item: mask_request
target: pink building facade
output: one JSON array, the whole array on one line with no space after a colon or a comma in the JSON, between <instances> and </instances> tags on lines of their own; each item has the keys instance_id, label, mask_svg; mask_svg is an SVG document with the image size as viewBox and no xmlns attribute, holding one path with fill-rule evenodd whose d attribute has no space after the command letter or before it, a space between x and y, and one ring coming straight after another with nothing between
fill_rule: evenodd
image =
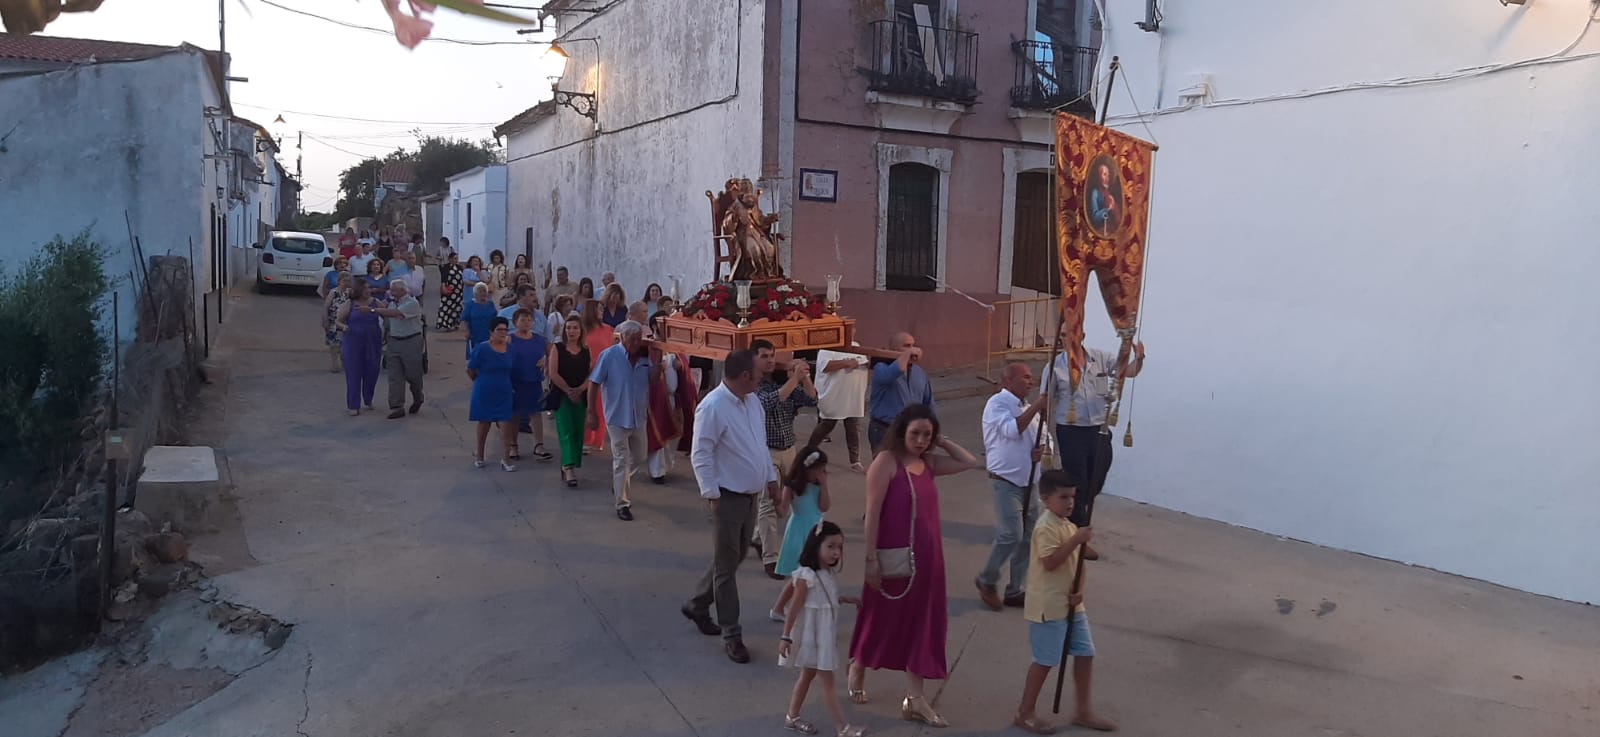
<instances>
[{"instance_id":1,"label":"pink building facade","mask_svg":"<svg viewBox=\"0 0 1600 737\"><path fill-rule=\"evenodd\" d=\"M1039 335L1022 335L1004 309L992 312L984 305L1048 293L1058 281L1050 216L1051 109L1092 115L1099 35L1090 0L686 0L640 0L615 6L572 1L551 4L563 38L593 38L593 43L562 43L571 56L556 89L595 94L599 112L586 116L553 107L540 115L524 114L504 125L510 171L509 238L521 235L535 262L570 266L575 274L614 270L625 286L679 274L690 292L711 273L710 220L703 194L730 177L752 177L765 190L763 209L781 214L783 262L790 277L819 288L830 274L843 275L843 310L858 320L857 338L864 346L884 345L895 330L915 333L932 366L968 365L985 360L986 348L1038 343Z\"/></svg>"}]
</instances>

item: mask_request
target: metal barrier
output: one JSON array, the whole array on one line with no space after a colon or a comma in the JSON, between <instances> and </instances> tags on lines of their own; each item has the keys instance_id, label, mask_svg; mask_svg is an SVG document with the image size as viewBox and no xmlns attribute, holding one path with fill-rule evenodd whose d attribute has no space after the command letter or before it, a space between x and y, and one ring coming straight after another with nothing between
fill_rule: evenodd
<instances>
[{"instance_id":1,"label":"metal barrier","mask_svg":"<svg viewBox=\"0 0 1600 737\"><path fill-rule=\"evenodd\" d=\"M1060 298L1052 296L1006 300L993 303L994 308L988 315L984 377L991 381L997 381L996 370L1009 361L1027 359L1048 360L1054 342ZM1003 331L1004 341L997 341L997 331Z\"/></svg>"}]
</instances>

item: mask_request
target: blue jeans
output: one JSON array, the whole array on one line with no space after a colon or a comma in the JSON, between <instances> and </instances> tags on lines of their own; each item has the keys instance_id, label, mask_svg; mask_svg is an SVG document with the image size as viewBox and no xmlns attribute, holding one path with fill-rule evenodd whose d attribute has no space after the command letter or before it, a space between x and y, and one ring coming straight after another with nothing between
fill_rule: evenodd
<instances>
[{"instance_id":1,"label":"blue jeans","mask_svg":"<svg viewBox=\"0 0 1600 737\"><path fill-rule=\"evenodd\" d=\"M1038 516L1040 504L1037 500L1030 500L1027 520L1023 521L1023 506L1028 490L1001 479L991 479L996 517L996 534L988 560L978 577L979 582L987 586L996 586L999 581L1001 567L1009 560L1009 579L1004 596L1009 597L1022 593L1029 561L1031 533Z\"/></svg>"}]
</instances>

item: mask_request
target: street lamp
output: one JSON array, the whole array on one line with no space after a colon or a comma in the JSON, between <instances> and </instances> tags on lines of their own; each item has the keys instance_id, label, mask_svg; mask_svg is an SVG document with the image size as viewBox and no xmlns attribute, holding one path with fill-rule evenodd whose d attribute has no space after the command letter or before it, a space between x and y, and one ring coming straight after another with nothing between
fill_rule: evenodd
<instances>
[{"instance_id":1,"label":"street lamp","mask_svg":"<svg viewBox=\"0 0 1600 737\"><path fill-rule=\"evenodd\" d=\"M596 93L586 93L563 90L556 86L564 76L569 56L559 43L551 43L544 57L552 74L552 90L556 104L569 107L581 115L589 118L597 123L599 78L596 76ZM598 38L587 37L585 38L564 39L563 42L587 41L595 43L597 65L599 57L599 49Z\"/></svg>"}]
</instances>

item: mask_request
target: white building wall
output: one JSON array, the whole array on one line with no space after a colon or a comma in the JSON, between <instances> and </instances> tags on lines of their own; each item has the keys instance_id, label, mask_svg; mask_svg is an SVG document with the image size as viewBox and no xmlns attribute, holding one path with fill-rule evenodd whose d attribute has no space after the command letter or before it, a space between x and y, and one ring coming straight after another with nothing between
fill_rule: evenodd
<instances>
[{"instance_id":1,"label":"white building wall","mask_svg":"<svg viewBox=\"0 0 1600 737\"><path fill-rule=\"evenodd\" d=\"M0 267L20 268L57 234L68 239L85 230L106 249L105 271L122 292L122 339L131 336L136 305L128 279L136 265L128 235L130 224L146 255L188 255L193 240L198 286L204 287L208 238L206 217L215 193L202 155L209 152L203 106L217 104L215 89L201 85L207 74L199 53L177 53L137 62L83 66L32 76L0 79L0 110L23 112L8 119L17 126L6 138L6 152L0 155Z\"/></svg>"},{"instance_id":2,"label":"white building wall","mask_svg":"<svg viewBox=\"0 0 1600 737\"><path fill-rule=\"evenodd\" d=\"M442 205L442 233L448 237L463 263L473 255L478 255L487 265L490 252L498 249L504 253L508 265L514 261L506 239L507 174L505 165L493 165L468 171L448 179L445 199ZM472 223L469 230L467 219L470 211Z\"/></svg>"},{"instance_id":3,"label":"white building wall","mask_svg":"<svg viewBox=\"0 0 1600 737\"><path fill-rule=\"evenodd\" d=\"M1166 4L1162 34L1140 32L1141 4L1111 5L1105 59L1118 54L1139 109L1162 113L1142 126L1122 88L1113 97L1113 120L1120 129L1158 141L1143 333L1151 358L1133 393L1137 446L1119 452L1108 488L1113 493L1290 537L1443 570L1571 600L1600 602L1600 451L1600 291L1593 288L1600 269L1600 210L1592 201L1600 186L1600 58L1545 64L1431 84L1272 100L1276 96L1380 80L1410 79L1552 55L1589 33L1569 55L1600 53L1600 30L1588 25L1589 0L1540 0L1517 9L1494 2L1353 0L1312 6L1275 0L1174 0ZM1176 92L1210 74L1213 104L1180 111ZM1115 347L1103 310L1091 306L1090 344Z\"/></svg>"},{"instance_id":4,"label":"white building wall","mask_svg":"<svg viewBox=\"0 0 1600 737\"><path fill-rule=\"evenodd\" d=\"M763 35L766 3L756 0L633 0L566 32L571 38L600 37L598 66L595 43L576 41L562 45L571 55L560 89L599 93L599 127L565 106L523 132L506 137L510 180L509 237L519 249L531 227L535 267L568 266L575 280L613 270L632 299L651 281L667 285L667 274L681 274L688 292L710 276L712 257L710 210L704 192L720 190L728 177L761 178Z\"/></svg>"}]
</instances>

